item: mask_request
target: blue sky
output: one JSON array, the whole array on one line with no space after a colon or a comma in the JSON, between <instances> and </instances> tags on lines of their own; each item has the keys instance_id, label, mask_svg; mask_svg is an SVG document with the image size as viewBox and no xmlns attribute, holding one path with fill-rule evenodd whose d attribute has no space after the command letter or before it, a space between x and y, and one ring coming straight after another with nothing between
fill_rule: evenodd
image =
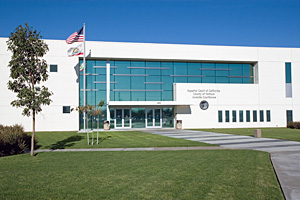
<instances>
[{"instance_id":1,"label":"blue sky","mask_svg":"<svg viewBox=\"0 0 300 200\"><path fill-rule=\"evenodd\" d=\"M287 47L300 47L300 0L122 0L110 0L104 1L90 0L0 0L0 37L8 37L13 30L19 25L23 25L27 22L41 33L44 39L65 39L71 34L80 28L85 21L86 25L86 39L92 41L142 42L147 43L165 43L188 44L215 45L246 46Z\"/></svg>"}]
</instances>

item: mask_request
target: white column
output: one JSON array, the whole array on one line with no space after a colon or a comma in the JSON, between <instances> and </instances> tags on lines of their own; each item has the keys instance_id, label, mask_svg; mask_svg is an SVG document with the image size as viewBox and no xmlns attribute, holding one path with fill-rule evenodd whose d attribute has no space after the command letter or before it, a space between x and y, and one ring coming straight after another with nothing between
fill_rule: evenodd
<instances>
[{"instance_id":1,"label":"white column","mask_svg":"<svg viewBox=\"0 0 300 200\"><path fill-rule=\"evenodd\" d=\"M106 104L107 114L107 121L110 121L110 112L109 108L110 94L110 60L107 60L106 65L106 100L107 106Z\"/></svg>"},{"instance_id":2,"label":"white column","mask_svg":"<svg viewBox=\"0 0 300 200\"><path fill-rule=\"evenodd\" d=\"M83 97L83 105L86 106L86 57L85 48L86 50L85 43L85 22L83 25L83 39L84 47L83 62L84 63L83 66L83 94L84 92ZM84 111L83 115L84 127L84 131L86 131L86 114Z\"/></svg>"}]
</instances>

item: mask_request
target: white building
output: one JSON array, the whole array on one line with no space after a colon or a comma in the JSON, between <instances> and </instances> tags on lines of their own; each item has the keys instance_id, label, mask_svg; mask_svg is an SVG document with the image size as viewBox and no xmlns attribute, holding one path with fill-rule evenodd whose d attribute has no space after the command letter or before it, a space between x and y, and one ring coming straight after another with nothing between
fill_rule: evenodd
<instances>
[{"instance_id":1,"label":"white building","mask_svg":"<svg viewBox=\"0 0 300 200\"><path fill-rule=\"evenodd\" d=\"M103 107L103 114L100 118L101 127L104 120L110 120L111 128L156 128L175 127L177 120L182 120L183 129L196 128L224 128L247 127L285 127L288 121L300 121L300 79L295 75L300 74L300 48L292 48L242 47L164 44L103 42L87 41L86 48L90 53L87 59L86 78L86 102L91 105L97 105L101 99L107 104ZM45 40L50 50L44 57L49 65L49 79L45 84L53 93L51 105L43 107L43 111L37 115L36 131L57 131L78 130L83 127L83 118L76 112L69 112L70 109L83 104L83 76L79 69L82 57L67 57L67 49L78 44L69 45L63 40ZM32 130L32 119L21 115L22 109L10 106L10 102L15 99L16 94L7 89L7 84L10 72L7 66L11 58L11 52L7 51L6 38L0 38L0 108L0 123L5 125L22 124L28 131Z\"/></svg>"}]
</instances>

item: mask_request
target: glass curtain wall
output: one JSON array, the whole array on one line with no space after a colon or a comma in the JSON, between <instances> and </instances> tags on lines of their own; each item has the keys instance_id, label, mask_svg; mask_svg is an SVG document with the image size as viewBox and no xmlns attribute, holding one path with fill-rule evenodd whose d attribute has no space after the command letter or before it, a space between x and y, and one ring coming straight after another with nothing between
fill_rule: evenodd
<instances>
[{"instance_id":1,"label":"glass curtain wall","mask_svg":"<svg viewBox=\"0 0 300 200\"><path fill-rule=\"evenodd\" d=\"M210 63L178 62L140 61L110 61L110 101L173 101L173 83L219 83L230 84L234 83L245 84L253 84L253 64L231 63ZM94 118L93 128L97 128L97 120L99 120L100 128L103 128L103 123L106 119L106 60L87 59L86 64L86 92L86 103L90 105L98 105L101 100L105 100L105 104L102 108L102 114ZM79 105L83 106L83 71L81 71L79 77ZM167 122L161 126L175 126L168 117ZM87 128L91 128L91 122L92 116L88 116ZM83 122L82 115L80 115L80 129L83 129ZM82 65L82 60L80 60L79 65ZM136 126L142 126L137 123Z\"/></svg>"},{"instance_id":2,"label":"glass curtain wall","mask_svg":"<svg viewBox=\"0 0 300 200\"><path fill-rule=\"evenodd\" d=\"M253 64L209 63L199 63L177 62L128 61L110 61L111 68L110 73L111 84L110 87L110 101L173 101L173 83L225 83L229 84L233 83L246 84L253 84Z\"/></svg>"},{"instance_id":3,"label":"glass curtain wall","mask_svg":"<svg viewBox=\"0 0 300 200\"><path fill-rule=\"evenodd\" d=\"M99 128L103 128L103 124L106 119L106 61L92 60L87 60L86 63L86 104L95 106L99 104L102 99L105 103L105 105L99 109L103 109L101 114L97 116L93 116L87 115L87 122L88 120L87 127L88 129L92 128L92 118L93 120L93 128L96 129L98 125L97 123L99 122ZM79 99L79 105L83 107L83 71L80 71L79 82L79 88L80 92ZM80 118L80 129L83 129L83 116L81 113ZM82 60L81 59L79 65L83 64L82 63Z\"/></svg>"}]
</instances>

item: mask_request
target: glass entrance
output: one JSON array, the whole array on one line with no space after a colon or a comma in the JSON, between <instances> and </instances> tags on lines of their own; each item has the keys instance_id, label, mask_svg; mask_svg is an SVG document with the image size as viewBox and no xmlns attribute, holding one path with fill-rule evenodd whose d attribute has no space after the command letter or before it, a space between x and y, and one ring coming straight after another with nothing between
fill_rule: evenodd
<instances>
[{"instance_id":1,"label":"glass entrance","mask_svg":"<svg viewBox=\"0 0 300 200\"><path fill-rule=\"evenodd\" d=\"M130 116L131 114L130 109L115 109L115 127L118 128L131 128L131 116Z\"/></svg>"},{"instance_id":2,"label":"glass entrance","mask_svg":"<svg viewBox=\"0 0 300 200\"><path fill-rule=\"evenodd\" d=\"M161 125L161 109L146 109L146 113L145 111L146 117L146 128L159 128L163 127Z\"/></svg>"}]
</instances>

